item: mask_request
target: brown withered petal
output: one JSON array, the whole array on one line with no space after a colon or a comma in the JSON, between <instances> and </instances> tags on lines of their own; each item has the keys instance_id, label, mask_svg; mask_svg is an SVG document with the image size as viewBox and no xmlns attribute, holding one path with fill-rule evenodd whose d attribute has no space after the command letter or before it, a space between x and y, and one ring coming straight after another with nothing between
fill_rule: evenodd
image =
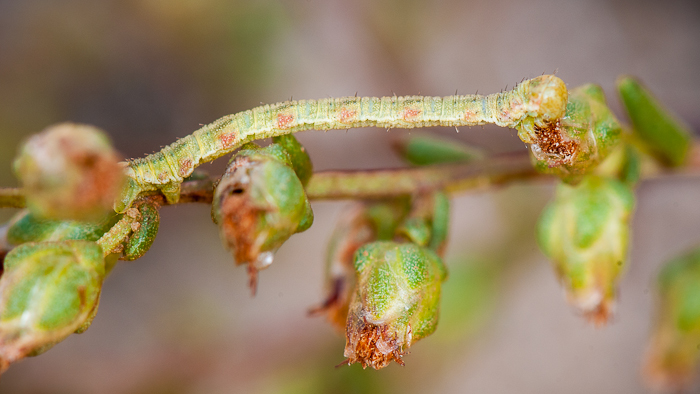
<instances>
[{"instance_id":1,"label":"brown withered petal","mask_svg":"<svg viewBox=\"0 0 700 394\"><path fill-rule=\"evenodd\" d=\"M368 365L376 370L386 367L393 361L397 362L399 365L404 366L402 358L407 353L387 325L376 325L368 322L363 318L358 320L348 320L348 325L351 325L353 321L358 323L353 327L348 327L346 331L347 342L344 354L347 359L343 362L350 365L356 362L360 363L364 370ZM406 348L410 346L410 325L407 337L409 337Z\"/></svg>"}]
</instances>

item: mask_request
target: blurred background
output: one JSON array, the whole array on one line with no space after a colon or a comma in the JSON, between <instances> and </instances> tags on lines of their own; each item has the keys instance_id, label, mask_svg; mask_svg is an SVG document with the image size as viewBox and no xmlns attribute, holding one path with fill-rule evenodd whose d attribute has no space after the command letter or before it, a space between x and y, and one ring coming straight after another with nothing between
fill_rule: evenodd
<instances>
[{"instance_id":1,"label":"blurred background","mask_svg":"<svg viewBox=\"0 0 700 394\"><path fill-rule=\"evenodd\" d=\"M393 365L379 372L353 367L333 368L343 360L344 339L320 318L308 318L305 311L322 300L325 246L344 202L314 202L316 221L309 231L296 235L279 250L272 268L261 273L257 297L249 297L244 269L234 267L203 204L163 208L160 234L151 251L139 261L119 264L105 283L99 313L89 331L71 337L42 356L14 364L0 381L0 393L38 394L331 393L646 393L639 369L652 323L655 275L663 262L700 242L699 179L675 178L643 183L639 189L629 269L621 284L618 314L608 327L596 330L568 307L549 265L535 245L533 230L538 214L551 195L552 185L515 185L484 193L464 194L454 198L448 261L451 276L444 286L442 317L437 333L413 346L404 368ZM90 123L106 130L125 157L138 157L155 150L224 115L291 98L316 98L357 95L491 93L513 86L522 79L556 71L570 87L589 82L599 83L607 91L610 104L623 119L614 89L615 77L624 73L638 76L695 130L700 130L700 7L695 2L539 0L526 3L512 1L324 0L286 1L264 0L0 0L0 177L0 186L16 185L9 168L18 145L25 137L59 121ZM397 167L403 165L389 144L406 130L355 129L297 134L313 158L316 169ZM483 147L490 153L525 149L512 130L481 127L430 131ZM226 166L223 159L203 169L218 174ZM12 212L3 209L0 220L7 220Z\"/></svg>"}]
</instances>

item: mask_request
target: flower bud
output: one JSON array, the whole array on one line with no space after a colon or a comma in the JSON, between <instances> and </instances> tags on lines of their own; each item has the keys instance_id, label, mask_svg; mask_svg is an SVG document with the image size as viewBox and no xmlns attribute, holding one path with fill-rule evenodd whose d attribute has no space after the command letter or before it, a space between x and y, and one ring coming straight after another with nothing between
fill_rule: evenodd
<instances>
[{"instance_id":1,"label":"flower bud","mask_svg":"<svg viewBox=\"0 0 700 394\"><path fill-rule=\"evenodd\" d=\"M621 127L606 103L603 91L598 85L588 84L576 88L570 91L565 116L556 122L551 124L534 128L534 135L530 143L530 147L533 163L540 172L554 174L569 182L575 182L579 180L581 175L588 173L600 163L620 141Z\"/></svg>"},{"instance_id":2,"label":"flower bud","mask_svg":"<svg viewBox=\"0 0 700 394\"><path fill-rule=\"evenodd\" d=\"M219 226L224 245L231 250L237 264L248 264L251 291L255 293L257 272L268 267L273 262L273 254L291 235L308 229L313 221L313 213L301 182L288 160L284 161L286 153L279 145L273 144L266 148L260 149L250 145L235 156L216 188L213 203L212 217Z\"/></svg>"},{"instance_id":3,"label":"flower bud","mask_svg":"<svg viewBox=\"0 0 700 394\"><path fill-rule=\"evenodd\" d=\"M590 175L585 177L578 185L572 186L562 183L558 185L554 200L545 209L538 224L538 236L540 246L546 256L550 258L560 281L567 290L568 300L596 325L605 324L613 311L617 280L625 265L629 238L629 220L634 204L634 195L628 187L616 180Z\"/></svg>"},{"instance_id":4,"label":"flower bud","mask_svg":"<svg viewBox=\"0 0 700 394\"><path fill-rule=\"evenodd\" d=\"M120 216L115 214L97 223L89 222L83 222L68 220L53 220L41 218L28 210L24 210L17 214L10 223L7 233L7 239L8 243L15 246L29 242L40 242L70 240L79 240L96 241L106 232L119 220Z\"/></svg>"},{"instance_id":5,"label":"flower bud","mask_svg":"<svg viewBox=\"0 0 700 394\"><path fill-rule=\"evenodd\" d=\"M309 156L305 149L298 141L293 134L286 134L284 135L272 137L273 145L277 145L283 149L287 156L281 159L286 162L288 156L288 164L292 167L304 186L307 184L313 173L313 166Z\"/></svg>"},{"instance_id":6,"label":"flower bud","mask_svg":"<svg viewBox=\"0 0 700 394\"><path fill-rule=\"evenodd\" d=\"M659 388L668 390L681 391L687 387L695 376L700 356L699 346L700 342L700 248L672 261L663 268L658 280L658 297L655 328L651 339L645 367L646 376L650 384Z\"/></svg>"},{"instance_id":7,"label":"flower bud","mask_svg":"<svg viewBox=\"0 0 700 394\"><path fill-rule=\"evenodd\" d=\"M90 221L99 220L112 210L112 205L121 187L123 175L118 156L103 132L91 126L66 123L53 126L30 138L22 147L14 163L14 169L26 193L27 205L31 211L45 218Z\"/></svg>"},{"instance_id":8,"label":"flower bud","mask_svg":"<svg viewBox=\"0 0 700 394\"><path fill-rule=\"evenodd\" d=\"M351 297L355 290L356 276L354 268L354 257L356 250L365 244L379 240L392 240L401 219L406 216L408 209L407 200L401 199L392 201L372 202L358 202L351 205L343 214L338 222L330 240L327 253L325 278L327 295L323 304L310 310L310 314L314 315L323 313L334 327L344 331L346 325L348 309Z\"/></svg>"},{"instance_id":9,"label":"flower bud","mask_svg":"<svg viewBox=\"0 0 700 394\"><path fill-rule=\"evenodd\" d=\"M60 241L62 242L25 243L12 250L5 258L3 275L0 279L0 368L6 368L9 364L28 356L39 354L74 332L86 329L86 324L95 313L105 273L102 249L95 242L83 241Z\"/></svg>"},{"instance_id":10,"label":"flower bud","mask_svg":"<svg viewBox=\"0 0 700 394\"><path fill-rule=\"evenodd\" d=\"M439 256L429 249L410 243L401 243L380 241L365 245L356 251L354 264L357 275L357 284L349 308L346 329L346 344L344 353L348 364L359 362L364 368L370 366L375 369L383 368L393 360L403 365L402 357L414 342L430 334L435 330L437 323L441 284L446 277L446 271Z\"/></svg>"}]
</instances>

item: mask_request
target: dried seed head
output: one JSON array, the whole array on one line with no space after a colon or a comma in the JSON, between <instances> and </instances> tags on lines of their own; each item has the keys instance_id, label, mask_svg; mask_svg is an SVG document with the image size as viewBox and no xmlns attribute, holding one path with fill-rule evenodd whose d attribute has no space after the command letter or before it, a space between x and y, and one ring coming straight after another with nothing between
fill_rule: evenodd
<instances>
[{"instance_id":1,"label":"dried seed head","mask_svg":"<svg viewBox=\"0 0 700 394\"><path fill-rule=\"evenodd\" d=\"M644 371L649 385L668 391L681 391L688 388L696 374L700 356L699 348L700 338L700 248L672 261L664 267L659 276L657 309L655 327L651 338Z\"/></svg>"},{"instance_id":2,"label":"dried seed head","mask_svg":"<svg viewBox=\"0 0 700 394\"><path fill-rule=\"evenodd\" d=\"M577 186L570 186L562 183L558 186L555 198L545 209L538 224L538 236L541 249L551 259L559 279L566 289L569 301L597 326L605 324L613 312L617 281L625 265L629 238L629 220L634 204L634 195L628 187L615 180L590 175L585 177Z\"/></svg>"},{"instance_id":3,"label":"dried seed head","mask_svg":"<svg viewBox=\"0 0 700 394\"><path fill-rule=\"evenodd\" d=\"M22 147L14 163L14 169L26 193L27 204L31 211L46 218L56 219L94 221L102 219L112 209L112 205L122 185L123 175L118 155L103 132L91 126L67 123L50 127L29 139Z\"/></svg>"},{"instance_id":4,"label":"dried seed head","mask_svg":"<svg viewBox=\"0 0 700 394\"><path fill-rule=\"evenodd\" d=\"M582 175L588 173L607 157L610 152L620 141L621 126L608 107L602 90L599 86L590 84L573 89L570 93L564 116L534 124L519 133L524 142L529 143L534 165L542 172L555 174L568 181L578 181Z\"/></svg>"},{"instance_id":5,"label":"dried seed head","mask_svg":"<svg viewBox=\"0 0 700 394\"><path fill-rule=\"evenodd\" d=\"M102 248L93 242L85 241L63 241L61 242L27 243L17 247L5 256L4 266L5 271L0 281L0 369L25 357L39 354L64 339L73 332L85 330L95 313L105 272Z\"/></svg>"},{"instance_id":6,"label":"dried seed head","mask_svg":"<svg viewBox=\"0 0 700 394\"><path fill-rule=\"evenodd\" d=\"M435 330L437 323L441 283L446 277L446 272L440 258L431 250L411 243L375 242L359 248L355 256L355 268L357 275L357 285L350 304L346 326L346 344L344 353L348 364L359 362L364 367L370 366L376 369L384 368L392 361L403 364L402 357L414 342L430 334Z\"/></svg>"},{"instance_id":7,"label":"dried seed head","mask_svg":"<svg viewBox=\"0 0 700 394\"><path fill-rule=\"evenodd\" d=\"M219 183L215 191L212 215L218 225L225 246L232 251L237 264L247 264L250 277L250 287L254 294L257 281L257 272L269 266L272 262L274 252L294 233L306 230L313 222L313 214L301 182L292 167L271 154L266 149L241 151L234 159Z\"/></svg>"}]
</instances>

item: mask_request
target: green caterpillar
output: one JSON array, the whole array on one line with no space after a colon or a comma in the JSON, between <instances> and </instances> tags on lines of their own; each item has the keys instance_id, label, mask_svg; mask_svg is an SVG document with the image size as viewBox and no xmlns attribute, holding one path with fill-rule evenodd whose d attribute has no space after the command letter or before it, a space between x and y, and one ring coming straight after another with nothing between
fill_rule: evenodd
<instances>
[{"instance_id":1,"label":"green caterpillar","mask_svg":"<svg viewBox=\"0 0 700 394\"><path fill-rule=\"evenodd\" d=\"M115 210L120 213L128 209L141 192L159 189L170 203L178 202L181 182L200 164L211 161L233 151L247 142L310 129L322 130L364 127L407 128L438 126L471 126L491 123L504 127L518 128L520 138L529 143L535 137L535 129L548 128L564 115L568 96L566 86L562 80L550 74L521 82L513 90L485 96L477 95L457 95L442 97L408 96L398 97L350 97L292 101L262 106L224 117L165 147L159 152L126 163L127 184L122 191L115 205Z\"/></svg>"}]
</instances>

